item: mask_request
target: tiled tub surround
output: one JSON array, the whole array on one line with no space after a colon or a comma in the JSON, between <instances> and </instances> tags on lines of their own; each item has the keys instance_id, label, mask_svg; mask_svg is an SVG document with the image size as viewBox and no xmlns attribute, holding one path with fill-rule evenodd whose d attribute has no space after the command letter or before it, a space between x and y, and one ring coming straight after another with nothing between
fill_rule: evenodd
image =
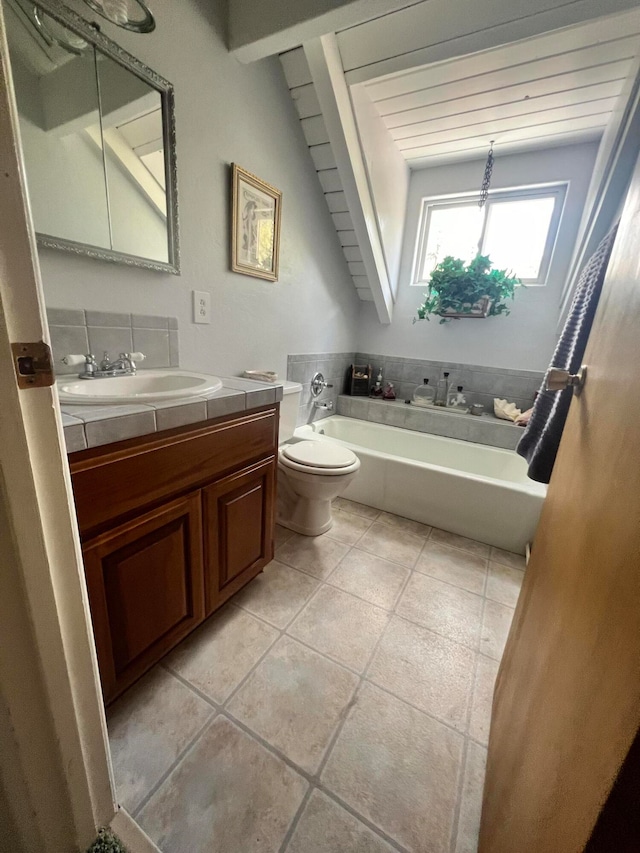
<instances>
[{"instance_id":1,"label":"tiled tub surround","mask_svg":"<svg viewBox=\"0 0 640 853\"><path fill-rule=\"evenodd\" d=\"M338 396L346 390L347 376L350 366L354 362L355 352L343 352L341 353L314 353L294 354L288 355L287 372L287 380L297 382L303 386L300 398L300 404L297 422L298 426L316 421L335 413L337 406ZM333 386L324 390L317 398L312 398L310 384L315 372L321 372L324 376L326 382ZM314 400L333 403L333 412L314 408Z\"/></svg>"},{"instance_id":2,"label":"tiled tub surround","mask_svg":"<svg viewBox=\"0 0 640 853\"><path fill-rule=\"evenodd\" d=\"M125 405L62 405L62 415L67 452L73 452L159 431L170 429L224 416L278 402L282 399L283 386L276 384L272 386L235 377L222 379L223 388L210 395L143 404Z\"/></svg>"},{"instance_id":3,"label":"tiled tub surround","mask_svg":"<svg viewBox=\"0 0 640 853\"><path fill-rule=\"evenodd\" d=\"M118 798L165 853L206 850L212 853L345 853L353 851L372 853L476 853L493 686L524 573L524 558L357 504L337 499L332 530L312 540L278 528L274 562L111 708L108 719Z\"/></svg>"},{"instance_id":4,"label":"tiled tub surround","mask_svg":"<svg viewBox=\"0 0 640 853\"><path fill-rule=\"evenodd\" d=\"M340 395L337 402L337 413L344 416L460 440L483 444L494 447L514 450L523 432L523 428L507 421L496 418L493 414L485 413L481 416L452 412L436 407L422 407L406 403L402 400L390 401Z\"/></svg>"},{"instance_id":5,"label":"tiled tub surround","mask_svg":"<svg viewBox=\"0 0 640 853\"><path fill-rule=\"evenodd\" d=\"M506 398L523 410L530 408L542 382L543 374L539 372L484 367L476 365L452 364L363 353L344 352L340 353L304 353L288 355L287 379L303 384L297 425L303 425L330 416L330 411L314 409L309 384L315 372L320 371L334 388L325 389L318 399L333 402L335 411L345 416L372 420L410 429L511 449L515 448L522 430L507 422L496 419L493 414L494 397ZM482 418L405 406L404 401L412 398L415 388L427 376L434 388L444 371L449 371L451 387L462 385L468 405L479 402L486 407ZM396 389L397 403L384 405L385 401L348 396L348 370L352 363L372 365L374 376L382 369L384 383L392 382ZM409 410L420 414L407 414Z\"/></svg>"},{"instance_id":6,"label":"tiled tub surround","mask_svg":"<svg viewBox=\"0 0 640 853\"><path fill-rule=\"evenodd\" d=\"M532 407L535 393L540 389L544 374L537 371L514 370L505 368L493 368L476 365L419 360L357 352L355 356L357 364L371 364L375 376L381 367L384 382L392 382L396 389L398 399L411 399L416 386L422 383L424 378L429 378L429 384L435 388L444 371L450 371L449 382L453 389L459 385L463 386L467 404L478 403L484 405L487 413L493 412L493 400L497 397L513 402L523 411Z\"/></svg>"},{"instance_id":7,"label":"tiled tub surround","mask_svg":"<svg viewBox=\"0 0 640 853\"><path fill-rule=\"evenodd\" d=\"M179 367L178 320L174 317L132 314L74 309L48 308L47 312L56 375L77 373L79 369L64 364L61 360L65 355L93 353L100 363L106 350L114 360L122 352L143 352L146 357L142 365L145 369Z\"/></svg>"},{"instance_id":8,"label":"tiled tub surround","mask_svg":"<svg viewBox=\"0 0 640 853\"><path fill-rule=\"evenodd\" d=\"M296 438L325 442L336 442L354 452L361 462L359 472L343 493L344 497L433 526L524 555L526 543L532 541L546 492L546 486L529 480L525 461L512 451L454 439L336 415L317 423L300 426L295 431ZM451 419L463 416L448 414Z\"/></svg>"}]
</instances>

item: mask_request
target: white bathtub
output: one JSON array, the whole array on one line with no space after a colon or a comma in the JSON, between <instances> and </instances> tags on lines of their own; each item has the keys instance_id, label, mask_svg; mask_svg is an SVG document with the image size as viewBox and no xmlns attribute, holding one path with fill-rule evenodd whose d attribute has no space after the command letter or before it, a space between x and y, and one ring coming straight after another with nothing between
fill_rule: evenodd
<instances>
[{"instance_id":1,"label":"white bathtub","mask_svg":"<svg viewBox=\"0 0 640 853\"><path fill-rule=\"evenodd\" d=\"M295 430L295 438L337 442L351 448L361 460L361 471L345 492L344 497L505 549L523 554L526 542L532 541L547 488L527 478L525 461L516 452L340 416L333 416Z\"/></svg>"}]
</instances>

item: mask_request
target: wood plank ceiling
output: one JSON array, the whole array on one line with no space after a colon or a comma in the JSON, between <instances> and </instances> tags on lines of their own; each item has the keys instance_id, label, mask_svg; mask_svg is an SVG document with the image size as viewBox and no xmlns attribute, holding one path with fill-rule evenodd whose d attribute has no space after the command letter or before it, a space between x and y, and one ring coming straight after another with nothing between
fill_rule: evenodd
<instances>
[{"instance_id":1,"label":"wood plank ceiling","mask_svg":"<svg viewBox=\"0 0 640 853\"><path fill-rule=\"evenodd\" d=\"M609 121L627 77L633 71L640 49L640 8L630 12L594 21L473 55L417 68L365 82L366 90L392 136L411 168L420 168L483 156L491 139L495 139L497 151L506 153L598 139Z\"/></svg>"}]
</instances>

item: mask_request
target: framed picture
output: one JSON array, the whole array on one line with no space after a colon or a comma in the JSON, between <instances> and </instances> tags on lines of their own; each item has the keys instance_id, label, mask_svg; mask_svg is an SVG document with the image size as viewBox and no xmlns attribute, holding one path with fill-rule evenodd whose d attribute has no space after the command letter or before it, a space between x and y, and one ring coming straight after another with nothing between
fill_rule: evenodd
<instances>
[{"instance_id":1,"label":"framed picture","mask_svg":"<svg viewBox=\"0 0 640 853\"><path fill-rule=\"evenodd\" d=\"M281 208L281 192L235 164L232 165L232 228L231 267L232 271L273 281L278 279Z\"/></svg>"}]
</instances>

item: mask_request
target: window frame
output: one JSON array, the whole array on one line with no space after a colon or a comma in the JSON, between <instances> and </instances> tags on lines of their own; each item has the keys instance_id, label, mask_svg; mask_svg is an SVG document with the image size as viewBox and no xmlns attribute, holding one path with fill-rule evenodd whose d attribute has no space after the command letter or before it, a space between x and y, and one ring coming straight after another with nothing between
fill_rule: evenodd
<instances>
[{"instance_id":1,"label":"window frame","mask_svg":"<svg viewBox=\"0 0 640 853\"><path fill-rule=\"evenodd\" d=\"M554 206L551 217L546 241L541 260L539 274L536 279L520 279L523 285L537 287L546 286L568 190L569 182L556 182L549 184L543 184L520 187L491 190L484 208L484 214L478 246L481 252L485 240L490 208L495 202L518 201L539 198L554 198ZM422 197L421 207L415 244L411 281L411 286L428 287L430 279L420 278L420 273L424 268L431 217L434 210L450 209L460 205L468 206L471 201L477 203L478 192L453 194L444 196Z\"/></svg>"}]
</instances>

